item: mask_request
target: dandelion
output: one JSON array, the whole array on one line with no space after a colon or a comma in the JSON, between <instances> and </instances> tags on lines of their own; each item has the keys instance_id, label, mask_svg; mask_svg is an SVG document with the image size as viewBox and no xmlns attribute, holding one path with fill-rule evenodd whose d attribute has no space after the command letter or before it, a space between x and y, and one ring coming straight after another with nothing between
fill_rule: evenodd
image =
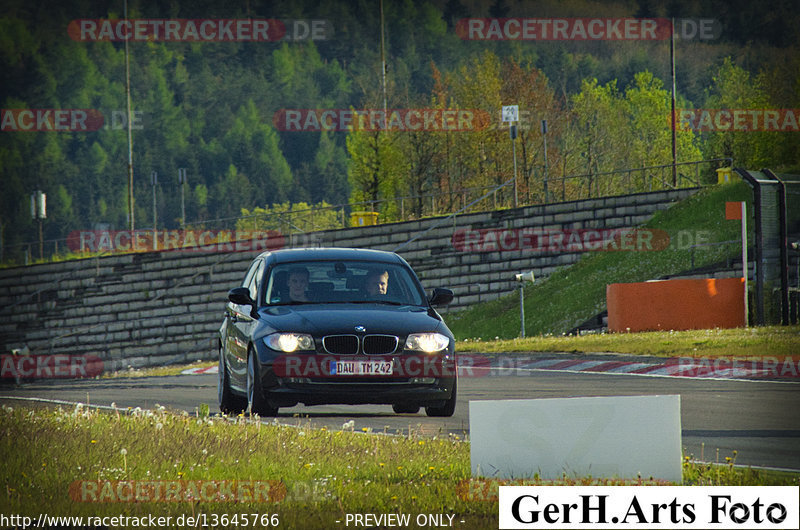
<instances>
[{"instance_id":1,"label":"dandelion","mask_svg":"<svg viewBox=\"0 0 800 530\"><path fill-rule=\"evenodd\" d=\"M351 421L346 422L342 425L342 429L353 429L355 424L354 420L349 420Z\"/></svg>"},{"instance_id":2,"label":"dandelion","mask_svg":"<svg viewBox=\"0 0 800 530\"><path fill-rule=\"evenodd\" d=\"M163 424L161 422L157 422L155 426L156 430L162 430L163 428Z\"/></svg>"}]
</instances>

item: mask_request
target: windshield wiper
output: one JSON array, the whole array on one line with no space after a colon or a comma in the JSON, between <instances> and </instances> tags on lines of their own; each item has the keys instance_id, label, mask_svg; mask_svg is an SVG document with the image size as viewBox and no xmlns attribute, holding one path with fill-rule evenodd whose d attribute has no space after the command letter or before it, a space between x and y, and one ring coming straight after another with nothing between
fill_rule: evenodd
<instances>
[{"instance_id":1,"label":"windshield wiper","mask_svg":"<svg viewBox=\"0 0 800 530\"><path fill-rule=\"evenodd\" d=\"M345 303L364 304L380 304L398 306L415 305L413 304L405 303L389 300L376 300L354 300L348 301Z\"/></svg>"}]
</instances>

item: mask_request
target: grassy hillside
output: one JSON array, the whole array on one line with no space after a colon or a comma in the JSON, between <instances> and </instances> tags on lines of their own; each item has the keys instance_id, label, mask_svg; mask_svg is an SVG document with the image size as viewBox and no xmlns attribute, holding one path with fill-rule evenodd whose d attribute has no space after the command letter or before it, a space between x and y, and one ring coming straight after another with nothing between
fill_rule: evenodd
<instances>
[{"instance_id":1,"label":"grassy hillside","mask_svg":"<svg viewBox=\"0 0 800 530\"><path fill-rule=\"evenodd\" d=\"M740 222L725 220L725 202L746 200L750 211L751 192L743 181L707 188L667 210L657 213L644 227L665 230L670 236L669 247L660 251L638 252L615 251L586 253L576 264L557 271L545 280L525 287L526 335L562 334L605 310L606 284L644 281L687 271L691 268L692 252L688 247L698 241L698 232L704 243L720 242L740 239ZM515 291L504 297L449 316L448 324L459 340L475 338L488 339L517 337L520 331L519 310L519 294ZM694 250L695 267L711 264L739 254L741 245L735 243L725 245L700 247Z\"/></svg>"}]
</instances>

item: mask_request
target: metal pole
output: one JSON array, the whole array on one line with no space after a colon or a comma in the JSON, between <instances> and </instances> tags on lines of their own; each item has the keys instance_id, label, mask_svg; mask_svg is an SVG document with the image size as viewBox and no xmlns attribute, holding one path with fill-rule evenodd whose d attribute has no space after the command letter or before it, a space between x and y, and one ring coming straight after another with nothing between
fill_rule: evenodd
<instances>
[{"instance_id":1,"label":"metal pole","mask_svg":"<svg viewBox=\"0 0 800 530\"><path fill-rule=\"evenodd\" d=\"M510 132L512 144L513 161L514 173L514 208L518 207L518 183L517 172L516 149L515 151L516 126L511 124L510 128Z\"/></svg>"},{"instance_id":2,"label":"metal pole","mask_svg":"<svg viewBox=\"0 0 800 530\"><path fill-rule=\"evenodd\" d=\"M741 228L742 250L743 273L744 285L744 317L745 327L749 326L748 292L748 263L747 240L746 201L741 201Z\"/></svg>"},{"instance_id":3,"label":"metal pole","mask_svg":"<svg viewBox=\"0 0 800 530\"><path fill-rule=\"evenodd\" d=\"M132 131L131 108L130 76L128 43L130 31L125 34L125 44L124 48L125 54L126 86L127 127L128 149L128 212L129 228L132 234L135 228L134 217L133 171L132 150ZM127 22L128 15L127 10L127 0L124 0L124 18Z\"/></svg>"},{"instance_id":4,"label":"metal pole","mask_svg":"<svg viewBox=\"0 0 800 530\"><path fill-rule=\"evenodd\" d=\"M158 250L157 231L157 201L156 194L157 176L157 172L153 171L151 174L151 181L153 192L153 250Z\"/></svg>"},{"instance_id":5,"label":"metal pole","mask_svg":"<svg viewBox=\"0 0 800 530\"><path fill-rule=\"evenodd\" d=\"M542 120L542 128L544 155L544 195L545 203L549 202L548 201L548 172L547 149L546 137L547 129L547 120Z\"/></svg>"},{"instance_id":6,"label":"metal pole","mask_svg":"<svg viewBox=\"0 0 800 530\"><path fill-rule=\"evenodd\" d=\"M523 285L524 285L523 281L519 281L519 288L520 298L519 296L520 304L520 321L521 329L520 333L522 338L525 338L525 328L524 305L524 289Z\"/></svg>"},{"instance_id":7,"label":"metal pole","mask_svg":"<svg viewBox=\"0 0 800 530\"><path fill-rule=\"evenodd\" d=\"M381 67L383 101L384 119L384 128L385 130L388 123L387 108L387 98L386 75L385 47L384 24L384 19L383 0L380 0L380 17L381 31L380 36L381 40L380 45Z\"/></svg>"},{"instance_id":8,"label":"metal pole","mask_svg":"<svg viewBox=\"0 0 800 530\"><path fill-rule=\"evenodd\" d=\"M179 183L181 187L181 228L185 229L186 216L185 215L185 185L187 180L185 167L178 170L179 178Z\"/></svg>"},{"instance_id":9,"label":"metal pole","mask_svg":"<svg viewBox=\"0 0 800 530\"><path fill-rule=\"evenodd\" d=\"M672 129L671 133L672 145L672 181L673 187L677 187L677 170L676 166L677 162L676 137L676 86L675 63L675 40L674 17L671 24L672 32L670 46L671 78L672 76L671 115L671 123Z\"/></svg>"}]
</instances>

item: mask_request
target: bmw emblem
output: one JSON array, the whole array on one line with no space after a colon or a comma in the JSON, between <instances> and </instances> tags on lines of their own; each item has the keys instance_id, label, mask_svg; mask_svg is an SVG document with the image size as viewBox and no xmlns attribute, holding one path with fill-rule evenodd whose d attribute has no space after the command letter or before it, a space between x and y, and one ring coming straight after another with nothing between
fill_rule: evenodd
<instances>
[{"instance_id":1,"label":"bmw emblem","mask_svg":"<svg viewBox=\"0 0 800 530\"><path fill-rule=\"evenodd\" d=\"M366 328L364 326L358 325L360 326L355 326L355 331L360 333L364 333L366 332Z\"/></svg>"}]
</instances>

